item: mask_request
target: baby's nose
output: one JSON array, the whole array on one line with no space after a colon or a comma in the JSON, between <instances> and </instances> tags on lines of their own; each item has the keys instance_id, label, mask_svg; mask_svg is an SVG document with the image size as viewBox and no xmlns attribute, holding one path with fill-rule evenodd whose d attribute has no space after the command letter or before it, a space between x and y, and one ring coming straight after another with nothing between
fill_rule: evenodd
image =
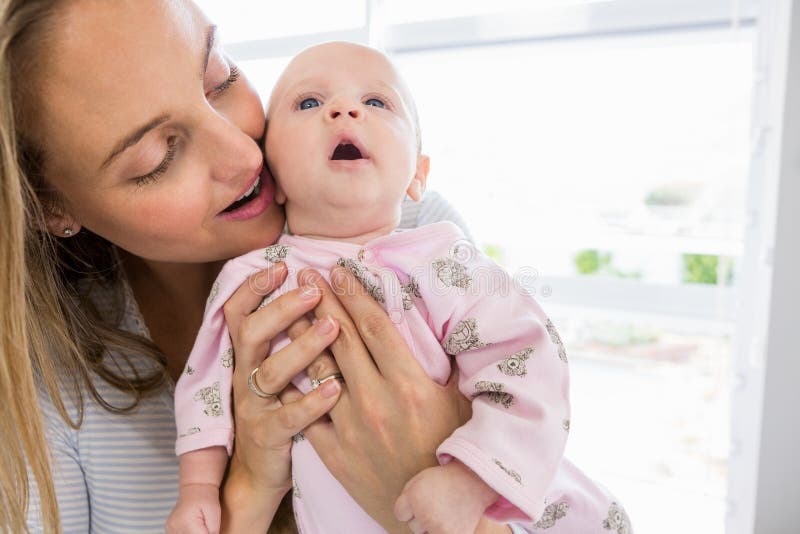
<instances>
[{"instance_id":1,"label":"baby's nose","mask_svg":"<svg viewBox=\"0 0 800 534\"><path fill-rule=\"evenodd\" d=\"M346 113L350 117L357 120L360 116L360 111L355 107L341 106L337 106L330 109L329 114L330 119L336 119L343 116L343 113Z\"/></svg>"}]
</instances>

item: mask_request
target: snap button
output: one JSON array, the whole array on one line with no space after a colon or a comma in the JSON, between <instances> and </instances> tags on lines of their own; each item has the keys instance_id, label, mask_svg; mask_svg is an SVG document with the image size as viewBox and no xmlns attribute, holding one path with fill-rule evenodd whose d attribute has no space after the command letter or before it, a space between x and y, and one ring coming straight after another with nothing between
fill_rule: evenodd
<instances>
[{"instance_id":1,"label":"snap button","mask_svg":"<svg viewBox=\"0 0 800 534\"><path fill-rule=\"evenodd\" d=\"M391 320L394 324L398 324L402 322L403 316L403 314L398 310L393 310L389 315L389 316Z\"/></svg>"}]
</instances>

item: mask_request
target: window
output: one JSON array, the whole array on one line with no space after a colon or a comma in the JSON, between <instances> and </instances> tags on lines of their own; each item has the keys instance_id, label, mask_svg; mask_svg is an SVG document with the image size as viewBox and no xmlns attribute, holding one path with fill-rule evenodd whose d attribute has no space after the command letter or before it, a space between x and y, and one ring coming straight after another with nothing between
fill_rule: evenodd
<instances>
[{"instance_id":1,"label":"window","mask_svg":"<svg viewBox=\"0 0 800 534\"><path fill-rule=\"evenodd\" d=\"M626 505L639 531L657 534L678 531L690 521L697 532L723 533L726 506L730 363L736 264L743 251L744 199L749 158L749 116L754 32L725 30L595 37L575 41L535 42L402 53L394 56L415 95L422 120L424 150L433 155L430 183L462 210L483 248L530 285L561 330L570 351L573 413L568 456L588 473L612 488ZM442 82L442 65L446 66L446 83Z\"/></svg>"},{"instance_id":2,"label":"window","mask_svg":"<svg viewBox=\"0 0 800 534\"><path fill-rule=\"evenodd\" d=\"M305 34L310 34L361 27L365 24L365 2L358 0L339 0L332 2L321 0L306 0L300 5L291 7L275 2L267 2L247 0L228 0L221 2L214 0L199 0L197 2L210 19L224 31L224 40L229 43L234 43Z\"/></svg>"},{"instance_id":3,"label":"window","mask_svg":"<svg viewBox=\"0 0 800 534\"><path fill-rule=\"evenodd\" d=\"M480 0L448 0L438 1L434 3L423 0L407 0L402 2L385 2L385 8L388 21L393 24L448 19L455 17L479 16L498 13L519 12L533 12L556 8L563 8L569 6L577 6L600 2L606 2L614 0L540 0L533 2L526 0L498 0L491 2L487 2Z\"/></svg>"},{"instance_id":4,"label":"window","mask_svg":"<svg viewBox=\"0 0 800 534\"><path fill-rule=\"evenodd\" d=\"M415 95L422 125L424 151L433 157L429 186L440 191L464 214L482 248L533 289L561 331L571 357L573 415L568 456L591 476L609 486L626 506L638 532L657 534L685 531L722 534L734 496L728 496L731 381L738 299L745 282L741 266L746 255L747 197L751 151L751 108L758 2L751 0L627 0L461 1L379 0L304 3L302 16L278 3L239 2L244 12L207 0L201 3L221 26L235 58L266 99L287 59L304 46L337 37L384 47L393 57Z\"/></svg>"}]
</instances>

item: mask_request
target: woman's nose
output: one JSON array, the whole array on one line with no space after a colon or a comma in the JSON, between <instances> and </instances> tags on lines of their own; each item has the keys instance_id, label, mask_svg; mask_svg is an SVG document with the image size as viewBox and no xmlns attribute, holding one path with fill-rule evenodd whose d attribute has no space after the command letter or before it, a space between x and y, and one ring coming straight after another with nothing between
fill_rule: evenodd
<instances>
[{"instance_id":1,"label":"woman's nose","mask_svg":"<svg viewBox=\"0 0 800 534\"><path fill-rule=\"evenodd\" d=\"M203 148L210 162L212 171L212 177L216 180L224 182L231 181L243 180L251 177L255 169L261 164L263 157L257 142L239 129L237 126L226 121L216 121L215 127L205 139L207 146Z\"/></svg>"}]
</instances>

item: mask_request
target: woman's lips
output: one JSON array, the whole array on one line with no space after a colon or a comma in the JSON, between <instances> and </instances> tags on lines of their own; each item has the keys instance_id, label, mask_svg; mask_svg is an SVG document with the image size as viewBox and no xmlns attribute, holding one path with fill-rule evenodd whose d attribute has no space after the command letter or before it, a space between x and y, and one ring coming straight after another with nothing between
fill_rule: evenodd
<instances>
[{"instance_id":1,"label":"woman's lips","mask_svg":"<svg viewBox=\"0 0 800 534\"><path fill-rule=\"evenodd\" d=\"M216 216L223 220L236 220L238 221L250 219L261 215L273 202L275 190L275 185L273 177L265 165L263 166L258 179L260 180L260 190L258 194L246 203L231 211L223 211ZM250 184L243 193L252 186Z\"/></svg>"}]
</instances>

